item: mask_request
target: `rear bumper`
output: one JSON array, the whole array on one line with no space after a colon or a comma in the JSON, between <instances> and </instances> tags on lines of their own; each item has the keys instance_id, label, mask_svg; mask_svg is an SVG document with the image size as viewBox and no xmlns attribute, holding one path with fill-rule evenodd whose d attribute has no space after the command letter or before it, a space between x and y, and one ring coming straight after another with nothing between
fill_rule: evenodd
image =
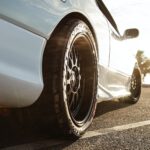
<instances>
[{"instance_id":1,"label":"rear bumper","mask_svg":"<svg viewBox=\"0 0 150 150\"><path fill-rule=\"evenodd\" d=\"M43 52L45 47L46 41L45 39L41 37L23 29L5 21L6 20L0 19L0 106L3 107L22 107L30 105L36 101L36 100L40 95L43 89L42 64Z\"/></svg>"}]
</instances>

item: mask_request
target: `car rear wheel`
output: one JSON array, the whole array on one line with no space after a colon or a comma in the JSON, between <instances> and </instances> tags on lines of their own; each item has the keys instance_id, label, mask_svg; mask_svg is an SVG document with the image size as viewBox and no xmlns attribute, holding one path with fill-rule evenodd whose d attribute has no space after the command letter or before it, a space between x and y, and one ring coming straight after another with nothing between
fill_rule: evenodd
<instances>
[{"instance_id":1,"label":"car rear wheel","mask_svg":"<svg viewBox=\"0 0 150 150\"><path fill-rule=\"evenodd\" d=\"M66 21L65 25L57 30L48 43L46 47L44 61L44 68L43 72L45 85L48 93L50 93L49 101L49 105L53 105L59 126L65 134L73 135L77 137L81 136L89 126L93 119L95 113L96 105L97 78L97 61L96 46L94 38L92 33L87 25L82 21L75 19Z\"/></svg>"}]
</instances>

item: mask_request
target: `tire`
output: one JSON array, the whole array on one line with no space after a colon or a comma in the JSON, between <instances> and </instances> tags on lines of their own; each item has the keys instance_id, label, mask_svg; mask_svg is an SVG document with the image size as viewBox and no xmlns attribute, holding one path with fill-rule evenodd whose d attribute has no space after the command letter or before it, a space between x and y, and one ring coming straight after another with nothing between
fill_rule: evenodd
<instances>
[{"instance_id":1,"label":"tire","mask_svg":"<svg viewBox=\"0 0 150 150\"><path fill-rule=\"evenodd\" d=\"M130 94L131 92L130 96L123 98L119 99L122 101L123 101L133 104L137 103L139 101L141 93L141 84L142 82L140 69L137 67L136 66L131 77L129 88Z\"/></svg>"},{"instance_id":2,"label":"tire","mask_svg":"<svg viewBox=\"0 0 150 150\"><path fill-rule=\"evenodd\" d=\"M131 94L129 98L129 102L135 104L133 103L137 103L139 101L141 93L141 86L142 82L141 84L142 80L141 82L141 76L140 69L139 68L135 68L132 75L130 83L130 90Z\"/></svg>"},{"instance_id":3,"label":"tire","mask_svg":"<svg viewBox=\"0 0 150 150\"><path fill-rule=\"evenodd\" d=\"M67 20L63 26L56 31L48 43L45 51L44 58L43 63L44 61L43 71L45 88L49 94L49 105L54 106L55 114L58 123L61 130L64 134L71 135L76 137L80 137L86 130L92 122L95 113L96 107L97 77L98 73L97 68L97 59L96 46L94 38L92 33L87 25L82 21L77 19Z\"/></svg>"}]
</instances>

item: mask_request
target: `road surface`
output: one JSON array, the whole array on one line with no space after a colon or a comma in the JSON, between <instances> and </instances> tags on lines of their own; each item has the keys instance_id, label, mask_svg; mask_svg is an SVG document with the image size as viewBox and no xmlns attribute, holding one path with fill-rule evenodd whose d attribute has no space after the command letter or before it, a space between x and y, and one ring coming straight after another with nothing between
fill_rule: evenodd
<instances>
[{"instance_id":1,"label":"road surface","mask_svg":"<svg viewBox=\"0 0 150 150\"><path fill-rule=\"evenodd\" d=\"M1 149L10 150L35 150L39 149L43 150L52 149L78 150L82 149L86 150L90 149L115 150L133 149L134 150L139 149L150 150L150 88L147 87L142 89L142 94L140 100L137 104L131 105L121 102L117 101L108 101L99 103L97 109L94 121L89 129L83 137L77 140L72 140L62 136L54 133L52 134L46 133L48 134L38 134L32 131L28 130L19 134L18 132L19 130L13 127L12 120L7 119L1 118L1 139L0 137L1 145Z\"/></svg>"}]
</instances>

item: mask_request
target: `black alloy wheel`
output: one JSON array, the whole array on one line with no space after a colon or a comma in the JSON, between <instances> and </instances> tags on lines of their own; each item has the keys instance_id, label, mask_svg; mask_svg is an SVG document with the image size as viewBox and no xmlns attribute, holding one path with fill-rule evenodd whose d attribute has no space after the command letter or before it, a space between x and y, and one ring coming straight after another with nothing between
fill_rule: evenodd
<instances>
[{"instance_id":1,"label":"black alloy wheel","mask_svg":"<svg viewBox=\"0 0 150 150\"><path fill-rule=\"evenodd\" d=\"M86 130L90 125L93 119L95 112L96 108L97 78L98 74L97 67L97 53L96 44L92 33L90 29L83 21L76 19L67 20L62 27L58 28L56 32L54 32L53 36L48 43L46 47L44 60L43 63L44 67L43 71L45 86L50 97L49 101L54 108L57 120L60 127L64 134L71 135L76 137L80 137Z\"/></svg>"}]
</instances>

